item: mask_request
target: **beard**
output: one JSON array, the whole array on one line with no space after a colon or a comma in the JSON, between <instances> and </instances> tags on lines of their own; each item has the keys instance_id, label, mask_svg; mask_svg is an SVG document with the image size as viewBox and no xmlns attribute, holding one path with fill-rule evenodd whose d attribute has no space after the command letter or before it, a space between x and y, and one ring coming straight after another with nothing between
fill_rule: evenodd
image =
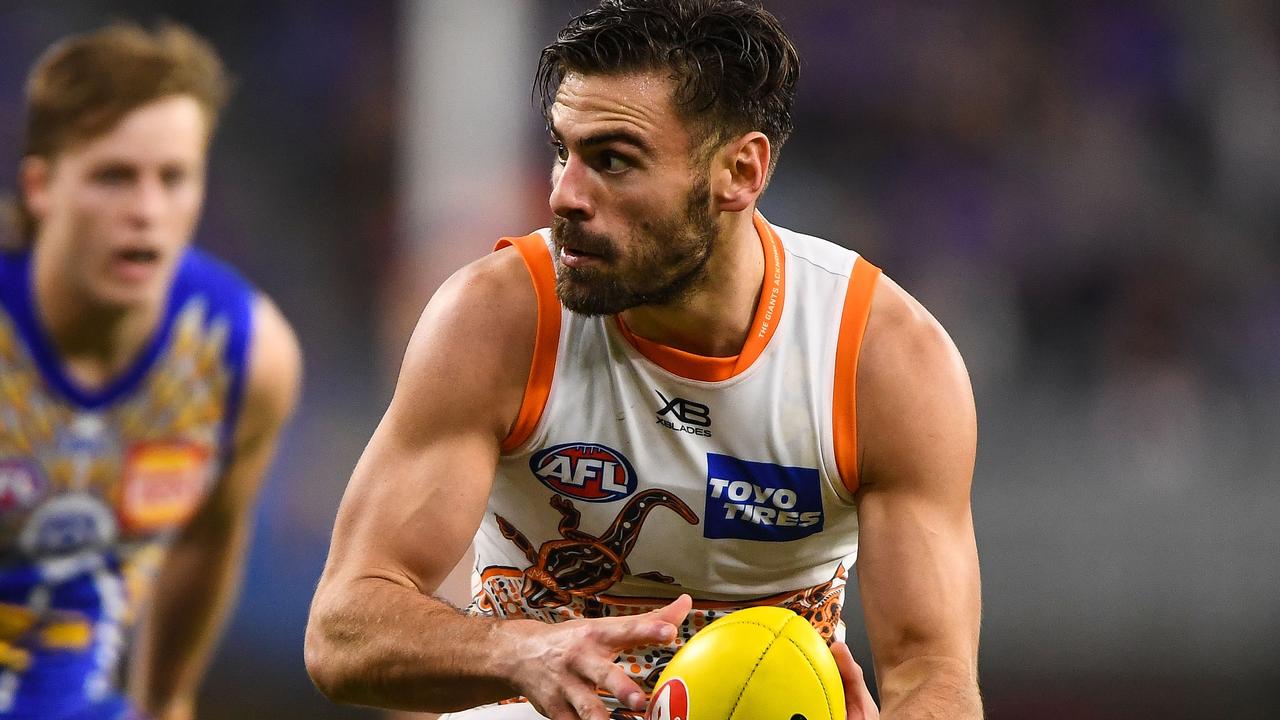
<instances>
[{"instance_id":1,"label":"beard","mask_svg":"<svg viewBox=\"0 0 1280 720\"><path fill-rule=\"evenodd\" d=\"M717 236L717 226L709 211L710 183L704 178L689 191L684 207L667 216L643 220L631 229L627 242L620 243L606 235L587 231L574 221L557 216L553 221L551 231L555 248L556 290L561 303L572 312L587 316L612 315L637 306L671 304L688 297L705 277ZM579 269L562 264L559 251L567 247L597 256L603 261Z\"/></svg>"}]
</instances>

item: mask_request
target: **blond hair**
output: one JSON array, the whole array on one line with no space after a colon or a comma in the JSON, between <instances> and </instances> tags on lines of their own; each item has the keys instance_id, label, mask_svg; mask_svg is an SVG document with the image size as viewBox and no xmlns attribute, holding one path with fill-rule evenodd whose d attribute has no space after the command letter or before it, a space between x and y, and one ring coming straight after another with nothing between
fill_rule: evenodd
<instances>
[{"instance_id":1,"label":"blond hair","mask_svg":"<svg viewBox=\"0 0 1280 720\"><path fill-rule=\"evenodd\" d=\"M231 81L218 54L206 40L184 26L166 22L152 31L132 23L116 23L85 34L71 36L51 46L34 65L26 85L26 120L22 156L52 160L69 147L109 132L127 113L156 100L175 95L191 96L204 110L211 134L230 94ZM35 235L38 223L19 195L12 212L18 237L29 242Z\"/></svg>"}]
</instances>

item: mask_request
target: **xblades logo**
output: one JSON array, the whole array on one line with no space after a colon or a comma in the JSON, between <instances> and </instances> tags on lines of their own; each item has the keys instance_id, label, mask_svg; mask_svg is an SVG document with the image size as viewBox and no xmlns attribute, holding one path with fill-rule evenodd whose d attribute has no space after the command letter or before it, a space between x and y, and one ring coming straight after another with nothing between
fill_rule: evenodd
<instances>
[{"instance_id":1,"label":"xblades logo","mask_svg":"<svg viewBox=\"0 0 1280 720\"><path fill-rule=\"evenodd\" d=\"M703 404L677 397L669 399L660 391L655 390L664 405L656 413L658 424L677 432L706 437L711 437L709 407Z\"/></svg>"}]
</instances>

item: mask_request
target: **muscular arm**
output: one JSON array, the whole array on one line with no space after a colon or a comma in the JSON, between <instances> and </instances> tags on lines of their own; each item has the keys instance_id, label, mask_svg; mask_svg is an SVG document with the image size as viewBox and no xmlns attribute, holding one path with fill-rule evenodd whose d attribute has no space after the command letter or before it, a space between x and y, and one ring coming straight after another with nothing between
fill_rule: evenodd
<instances>
[{"instance_id":1,"label":"muscular arm","mask_svg":"<svg viewBox=\"0 0 1280 720\"><path fill-rule=\"evenodd\" d=\"M533 288L515 250L503 250L477 262L450 278L428 305L410 343L392 403L356 467L338 513L328 560L311 608L305 647L306 665L319 690L337 701L411 710L453 711L524 693L547 715L604 717L604 710L593 690L599 685L624 698L638 689L611 660L597 661L601 651L584 651L584 643L637 645L674 636L674 625L641 618L622 618L550 625L528 620L469 618L433 595L469 544L483 516L502 441L517 415L530 365L536 322ZM594 686L554 679L546 668L591 660L592 664L574 669Z\"/></svg>"},{"instance_id":2,"label":"muscular arm","mask_svg":"<svg viewBox=\"0 0 1280 720\"><path fill-rule=\"evenodd\" d=\"M861 482L857 498L860 524L859 585L886 720L909 718L981 718L982 709L977 682L977 658L980 612L979 568L970 507L970 494L976 442L976 423L972 393L963 363L946 333L926 311L895 284L882 278L876 293L858 373L858 422Z\"/></svg>"},{"instance_id":3,"label":"muscular arm","mask_svg":"<svg viewBox=\"0 0 1280 720\"><path fill-rule=\"evenodd\" d=\"M142 625L131 675L131 693L151 715L161 720L186 720L193 717L197 690L237 591L249 538L254 498L275 450L279 430L295 404L300 374L300 353L291 329L274 305L260 297L254 309L254 328L242 414L237 429L231 461L206 500L175 541L156 580L154 599Z\"/></svg>"}]
</instances>

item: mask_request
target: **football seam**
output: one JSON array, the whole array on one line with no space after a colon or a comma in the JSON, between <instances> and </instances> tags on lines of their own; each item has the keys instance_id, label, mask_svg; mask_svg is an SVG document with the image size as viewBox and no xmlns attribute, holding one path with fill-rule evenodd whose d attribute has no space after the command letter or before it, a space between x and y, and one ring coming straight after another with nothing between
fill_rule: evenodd
<instances>
[{"instance_id":1,"label":"football seam","mask_svg":"<svg viewBox=\"0 0 1280 720\"><path fill-rule=\"evenodd\" d=\"M733 719L744 695L746 689L759 666L778 639L779 635L775 633L774 637L765 647L747 675L742 686L743 691L739 693L733 706L727 716L729 720ZM754 622L733 624L750 624L755 625L769 629L768 626Z\"/></svg>"},{"instance_id":2,"label":"football seam","mask_svg":"<svg viewBox=\"0 0 1280 720\"><path fill-rule=\"evenodd\" d=\"M827 699L826 705L829 713L829 720L834 720L835 714L831 705L830 698L826 693L826 686L816 668L803 648L793 638L786 638L797 650L815 677L819 685L824 691L824 695Z\"/></svg>"},{"instance_id":3,"label":"football seam","mask_svg":"<svg viewBox=\"0 0 1280 720\"><path fill-rule=\"evenodd\" d=\"M763 628L773 634L774 641L781 635L781 629L775 630L772 626L756 621L735 621L735 622L715 627L709 624L701 630L694 634L695 636L713 631L744 625L751 625Z\"/></svg>"}]
</instances>

